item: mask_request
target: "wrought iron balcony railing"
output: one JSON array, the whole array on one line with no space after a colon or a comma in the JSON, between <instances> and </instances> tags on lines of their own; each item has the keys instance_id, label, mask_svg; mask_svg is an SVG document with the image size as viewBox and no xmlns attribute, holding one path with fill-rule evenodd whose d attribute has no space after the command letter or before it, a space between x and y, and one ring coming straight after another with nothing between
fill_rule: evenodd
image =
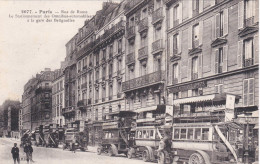
<instances>
[{"instance_id":1,"label":"wrought iron balcony railing","mask_svg":"<svg viewBox=\"0 0 260 164\"><path fill-rule=\"evenodd\" d=\"M126 64L129 65L133 63L135 63L135 53L134 52L129 54L126 56Z\"/></svg>"},{"instance_id":2,"label":"wrought iron balcony railing","mask_svg":"<svg viewBox=\"0 0 260 164\"><path fill-rule=\"evenodd\" d=\"M132 90L144 87L158 83L162 83L165 79L165 72L163 71L157 71L152 73L133 79L132 79L122 83L122 88L123 92Z\"/></svg>"},{"instance_id":3,"label":"wrought iron balcony railing","mask_svg":"<svg viewBox=\"0 0 260 164\"><path fill-rule=\"evenodd\" d=\"M142 32L144 30L148 29L148 17L147 17L143 19L139 22L138 28L138 32Z\"/></svg>"},{"instance_id":4,"label":"wrought iron balcony railing","mask_svg":"<svg viewBox=\"0 0 260 164\"><path fill-rule=\"evenodd\" d=\"M148 58L148 47L146 46L138 50L138 60L142 60Z\"/></svg>"},{"instance_id":5,"label":"wrought iron balcony railing","mask_svg":"<svg viewBox=\"0 0 260 164\"><path fill-rule=\"evenodd\" d=\"M161 39L158 40L152 43L152 52L154 53L160 51L162 51L164 47L163 46L163 40Z\"/></svg>"},{"instance_id":6,"label":"wrought iron balcony railing","mask_svg":"<svg viewBox=\"0 0 260 164\"><path fill-rule=\"evenodd\" d=\"M163 19L163 8L161 7L159 8L152 13L152 24L153 24Z\"/></svg>"}]
</instances>

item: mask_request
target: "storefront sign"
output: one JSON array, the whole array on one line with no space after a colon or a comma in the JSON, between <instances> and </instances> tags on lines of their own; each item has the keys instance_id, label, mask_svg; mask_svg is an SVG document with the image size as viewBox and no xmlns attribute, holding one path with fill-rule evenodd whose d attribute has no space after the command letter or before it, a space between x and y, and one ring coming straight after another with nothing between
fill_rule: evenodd
<instances>
[{"instance_id":1,"label":"storefront sign","mask_svg":"<svg viewBox=\"0 0 260 164\"><path fill-rule=\"evenodd\" d=\"M234 109L235 107L235 96L233 95L227 94L226 97L226 108L229 109Z\"/></svg>"},{"instance_id":2,"label":"storefront sign","mask_svg":"<svg viewBox=\"0 0 260 164\"><path fill-rule=\"evenodd\" d=\"M110 122L108 123L104 123L103 125L103 129L117 129L118 127L118 122Z\"/></svg>"},{"instance_id":3,"label":"storefront sign","mask_svg":"<svg viewBox=\"0 0 260 164\"><path fill-rule=\"evenodd\" d=\"M185 91L199 88L203 88L207 86L207 82L206 81L203 81L199 82L191 83L189 84L180 86L174 87L168 89L169 93L173 93Z\"/></svg>"}]
</instances>

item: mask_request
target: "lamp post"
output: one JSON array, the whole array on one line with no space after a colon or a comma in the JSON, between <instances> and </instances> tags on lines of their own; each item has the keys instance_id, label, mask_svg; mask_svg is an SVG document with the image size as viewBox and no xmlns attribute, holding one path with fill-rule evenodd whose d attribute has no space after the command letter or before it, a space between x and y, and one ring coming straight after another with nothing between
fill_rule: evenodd
<instances>
[{"instance_id":1,"label":"lamp post","mask_svg":"<svg viewBox=\"0 0 260 164\"><path fill-rule=\"evenodd\" d=\"M245 160L245 164L249 164L249 116L253 115L250 113L246 113L245 111L244 116L245 114L246 127L245 142L245 154L244 152Z\"/></svg>"}]
</instances>

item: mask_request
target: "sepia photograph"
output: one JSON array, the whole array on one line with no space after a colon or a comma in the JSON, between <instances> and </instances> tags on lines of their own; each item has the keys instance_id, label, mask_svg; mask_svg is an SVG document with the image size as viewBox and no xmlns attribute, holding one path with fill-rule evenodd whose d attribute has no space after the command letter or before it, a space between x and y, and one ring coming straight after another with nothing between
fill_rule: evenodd
<instances>
[{"instance_id":1,"label":"sepia photograph","mask_svg":"<svg viewBox=\"0 0 260 164\"><path fill-rule=\"evenodd\" d=\"M0 164L143 164L259 164L259 0L0 0Z\"/></svg>"}]
</instances>

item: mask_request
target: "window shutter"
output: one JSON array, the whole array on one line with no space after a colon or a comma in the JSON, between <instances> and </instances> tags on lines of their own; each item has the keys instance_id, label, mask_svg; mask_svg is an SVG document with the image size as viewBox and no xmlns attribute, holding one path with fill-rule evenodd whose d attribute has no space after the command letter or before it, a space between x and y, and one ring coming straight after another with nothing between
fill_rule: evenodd
<instances>
[{"instance_id":1,"label":"window shutter","mask_svg":"<svg viewBox=\"0 0 260 164\"><path fill-rule=\"evenodd\" d=\"M216 34L216 25L215 24L216 20L216 16L212 16L212 27L211 31L212 29L211 34L212 32L211 40L215 40L216 36L215 32Z\"/></svg>"},{"instance_id":2,"label":"window shutter","mask_svg":"<svg viewBox=\"0 0 260 164\"><path fill-rule=\"evenodd\" d=\"M238 68L242 68L242 64L243 52L243 41L238 41L238 55L237 60Z\"/></svg>"},{"instance_id":3,"label":"window shutter","mask_svg":"<svg viewBox=\"0 0 260 164\"><path fill-rule=\"evenodd\" d=\"M178 53L182 52L182 46L181 48L182 43L181 45L182 37L182 31L179 31L179 35L177 36L179 36L178 41Z\"/></svg>"},{"instance_id":4,"label":"window shutter","mask_svg":"<svg viewBox=\"0 0 260 164\"><path fill-rule=\"evenodd\" d=\"M248 102L247 104L248 98L248 79L245 79L243 83L244 83L243 86L243 105L246 106L247 106Z\"/></svg>"},{"instance_id":5,"label":"window shutter","mask_svg":"<svg viewBox=\"0 0 260 164\"><path fill-rule=\"evenodd\" d=\"M215 18L216 26L215 31L216 29L215 33L215 36L216 38L220 36L220 14L219 13L215 16L216 20Z\"/></svg>"},{"instance_id":6,"label":"window shutter","mask_svg":"<svg viewBox=\"0 0 260 164\"><path fill-rule=\"evenodd\" d=\"M189 59L188 60L188 80L191 80L191 68L192 70L191 66L192 60L191 58Z\"/></svg>"},{"instance_id":7,"label":"window shutter","mask_svg":"<svg viewBox=\"0 0 260 164\"><path fill-rule=\"evenodd\" d=\"M218 64L219 58L219 51L220 50L216 49L215 54L215 73L217 74L218 73L219 63Z\"/></svg>"},{"instance_id":8,"label":"window shutter","mask_svg":"<svg viewBox=\"0 0 260 164\"><path fill-rule=\"evenodd\" d=\"M199 0L199 13L203 12L203 0Z\"/></svg>"},{"instance_id":9,"label":"window shutter","mask_svg":"<svg viewBox=\"0 0 260 164\"><path fill-rule=\"evenodd\" d=\"M215 85L215 93L219 93L219 85Z\"/></svg>"},{"instance_id":10,"label":"window shutter","mask_svg":"<svg viewBox=\"0 0 260 164\"><path fill-rule=\"evenodd\" d=\"M173 28L173 22L174 18L173 15L174 17L173 7L171 7L169 11L170 14L169 19L170 17L169 22L169 29Z\"/></svg>"},{"instance_id":11,"label":"window shutter","mask_svg":"<svg viewBox=\"0 0 260 164\"><path fill-rule=\"evenodd\" d=\"M202 66L202 54L200 54L198 59L199 61L198 60L199 64L198 77L198 78L202 78L202 71L203 73Z\"/></svg>"},{"instance_id":12,"label":"window shutter","mask_svg":"<svg viewBox=\"0 0 260 164\"><path fill-rule=\"evenodd\" d=\"M227 70L228 54L228 46L224 46L223 49L223 57L224 61L223 59L224 64L223 62L223 69L222 67L223 72L226 72Z\"/></svg>"},{"instance_id":13,"label":"window shutter","mask_svg":"<svg viewBox=\"0 0 260 164\"><path fill-rule=\"evenodd\" d=\"M199 24L199 43L201 46L203 39L203 34L202 36L203 32L203 21L200 21Z\"/></svg>"},{"instance_id":14,"label":"window shutter","mask_svg":"<svg viewBox=\"0 0 260 164\"><path fill-rule=\"evenodd\" d=\"M173 84L173 65L169 65L170 69L169 67L169 77L168 82L169 84Z\"/></svg>"},{"instance_id":15,"label":"window shutter","mask_svg":"<svg viewBox=\"0 0 260 164\"><path fill-rule=\"evenodd\" d=\"M254 48L253 46L254 52L254 64L258 64L259 62L259 55L258 52L259 54L258 48L259 50L259 44L258 46L259 40L258 39L258 35L255 35L254 38Z\"/></svg>"},{"instance_id":16,"label":"window shutter","mask_svg":"<svg viewBox=\"0 0 260 164\"><path fill-rule=\"evenodd\" d=\"M238 29L239 29L243 28L244 24L244 1L242 1L238 3Z\"/></svg>"},{"instance_id":17,"label":"window shutter","mask_svg":"<svg viewBox=\"0 0 260 164\"><path fill-rule=\"evenodd\" d=\"M223 85L222 83L220 86L219 84L219 93L222 94L223 92L223 88L224 90Z\"/></svg>"},{"instance_id":18,"label":"window shutter","mask_svg":"<svg viewBox=\"0 0 260 164\"><path fill-rule=\"evenodd\" d=\"M248 90L248 105L250 106L254 105L254 79L252 78L253 79L249 79L248 82L249 82L248 87L249 87Z\"/></svg>"},{"instance_id":19,"label":"window shutter","mask_svg":"<svg viewBox=\"0 0 260 164\"><path fill-rule=\"evenodd\" d=\"M224 25L223 34L226 35L228 34L228 8L223 11L224 17Z\"/></svg>"},{"instance_id":20,"label":"window shutter","mask_svg":"<svg viewBox=\"0 0 260 164\"><path fill-rule=\"evenodd\" d=\"M179 23L182 23L182 2L180 0L178 9L179 19Z\"/></svg>"},{"instance_id":21,"label":"window shutter","mask_svg":"<svg viewBox=\"0 0 260 164\"><path fill-rule=\"evenodd\" d=\"M254 7L255 5L255 14L254 23L258 22L259 20L259 0L255 0L254 3L255 1Z\"/></svg>"},{"instance_id":22,"label":"window shutter","mask_svg":"<svg viewBox=\"0 0 260 164\"><path fill-rule=\"evenodd\" d=\"M188 30L188 49L192 49L192 26L190 26Z\"/></svg>"}]
</instances>

